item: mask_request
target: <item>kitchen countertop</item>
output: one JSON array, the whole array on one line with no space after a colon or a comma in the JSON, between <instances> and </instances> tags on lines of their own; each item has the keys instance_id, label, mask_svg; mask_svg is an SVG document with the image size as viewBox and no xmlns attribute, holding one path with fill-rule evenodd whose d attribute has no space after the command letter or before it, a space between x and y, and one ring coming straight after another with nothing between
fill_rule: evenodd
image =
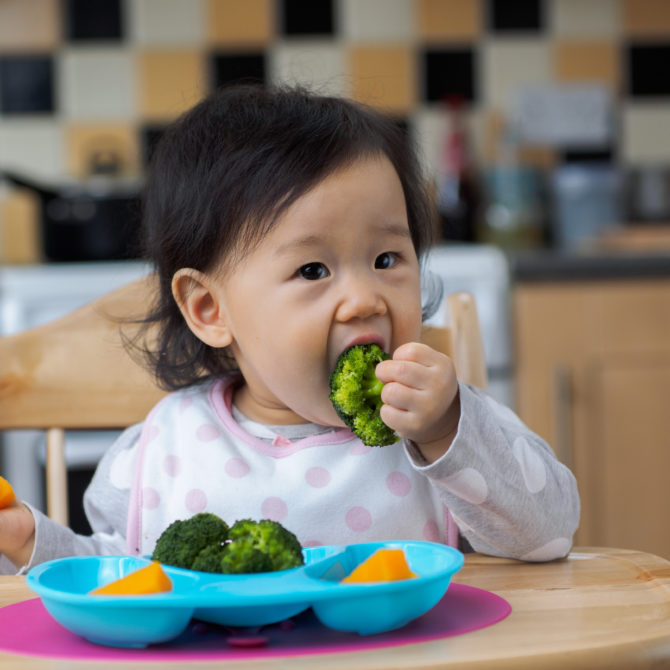
<instances>
[{"instance_id":1,"label":"kitchen countertop","mask_svg":"<svg viewBox=\"0 0 670 670\"><path fill-rule=\"evenodd\" d=\"M670 223L648 224L633 223L621 226L590 241L583 250L573 251L544 250L517 252L509 254L510 275L513 281L525 283L538 282L597 281L648 279L670 277Z\"/></svg>"},{"instance_id":2,"label":"kitchen countertop","mask_svg":"<svg viewBox=\"0 0 670 670\"><path fill-rule=\"evenodd\" d=\"M512 281L518 283L543 282L558 282L645 279L670 277L670 252L635 251L631 252L609 252L571 253L546 250L511 254L509 260Z\"/></svg>"}]
</instances>

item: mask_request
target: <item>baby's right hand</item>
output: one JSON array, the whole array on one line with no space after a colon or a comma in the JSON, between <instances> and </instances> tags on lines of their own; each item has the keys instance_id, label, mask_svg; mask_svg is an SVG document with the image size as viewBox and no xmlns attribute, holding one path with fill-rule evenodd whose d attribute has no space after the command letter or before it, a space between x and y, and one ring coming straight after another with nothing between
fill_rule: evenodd
<instances>
[{"instance_id":1,"label":"baby's right hand","mask_svg":"<svg viewBox=\"0 0 670 670\"><path fill-rule=\"evenodd\" d=\"M31 511L21 502L15 499L10 505L0 510L0 553L5 555L18 569L29 562L33 551L35 536L35 523Z\"/></svg>"}]
</instances>

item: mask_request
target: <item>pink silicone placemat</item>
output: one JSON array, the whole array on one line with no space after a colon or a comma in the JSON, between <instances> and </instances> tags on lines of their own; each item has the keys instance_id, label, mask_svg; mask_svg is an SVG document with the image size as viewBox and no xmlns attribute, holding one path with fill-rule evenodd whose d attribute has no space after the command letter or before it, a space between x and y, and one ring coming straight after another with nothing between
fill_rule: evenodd
<instances>
[{"instance_id":1,"label":"pink silicone placemat","mask_svg":"<svg viewBox=\"0 0 670 670\"><path fill-rule=\"evenodd\" d=\"M0 650L25 655L83 660L174 661L266 658L310 654L347 652L423 642L473 631L493 624L505 618L511 611L510 603L493 593L470 586L452 584L440 602L430 611L399 630L368 636L336 631L321 625L310 610L287 622L265 627L256 633L243 630L233 632L221 627L192 621L184 633L169 642L140 649L110 647L94 644L68 631L51 617L37 598L0 608Z\"/></svg>"}]
</instances>

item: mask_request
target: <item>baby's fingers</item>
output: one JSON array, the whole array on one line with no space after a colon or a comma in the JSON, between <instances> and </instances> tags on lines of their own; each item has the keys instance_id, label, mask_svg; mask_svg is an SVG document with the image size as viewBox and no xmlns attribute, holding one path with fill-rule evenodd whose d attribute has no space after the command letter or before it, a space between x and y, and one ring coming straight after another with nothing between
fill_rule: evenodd
<instances>
[{"instance_id":1,"label":"baby's fingers","mask_svg":"<svg viewBox=\"0 0 670 670\"><path fill-rule=\"evenodd\" d=\"M392 359L384 361L378 364L375 373L378 378L383 384L388 385L394 382L416 389L424 388L426 381L426 367L420 364L412 361Z\"/></svg>"}]
</instances>

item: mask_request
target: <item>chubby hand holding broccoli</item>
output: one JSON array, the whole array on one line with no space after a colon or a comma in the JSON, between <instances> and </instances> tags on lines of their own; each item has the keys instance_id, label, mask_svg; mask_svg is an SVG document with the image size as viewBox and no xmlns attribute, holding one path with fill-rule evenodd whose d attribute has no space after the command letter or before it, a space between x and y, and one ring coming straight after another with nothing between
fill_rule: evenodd
<instances>
[{"instance_id":1,"label":"chubby hand holding broccoli","mask_svg":"<svg viewBox=\"0 0 670 670\"><path fill-rule=\"evenodd\" d=\"M432 462L445 453L457 432L460 410L457 381L454 367L450 358L421 343L412 342L401 345L390 357L375 344L357 345L346 350L340 357L330 379L330 398L336 411L345 423L367 446L384 446L394 443L400 436L416 443L427 461Z\"/></svg>"}]
</instances>

